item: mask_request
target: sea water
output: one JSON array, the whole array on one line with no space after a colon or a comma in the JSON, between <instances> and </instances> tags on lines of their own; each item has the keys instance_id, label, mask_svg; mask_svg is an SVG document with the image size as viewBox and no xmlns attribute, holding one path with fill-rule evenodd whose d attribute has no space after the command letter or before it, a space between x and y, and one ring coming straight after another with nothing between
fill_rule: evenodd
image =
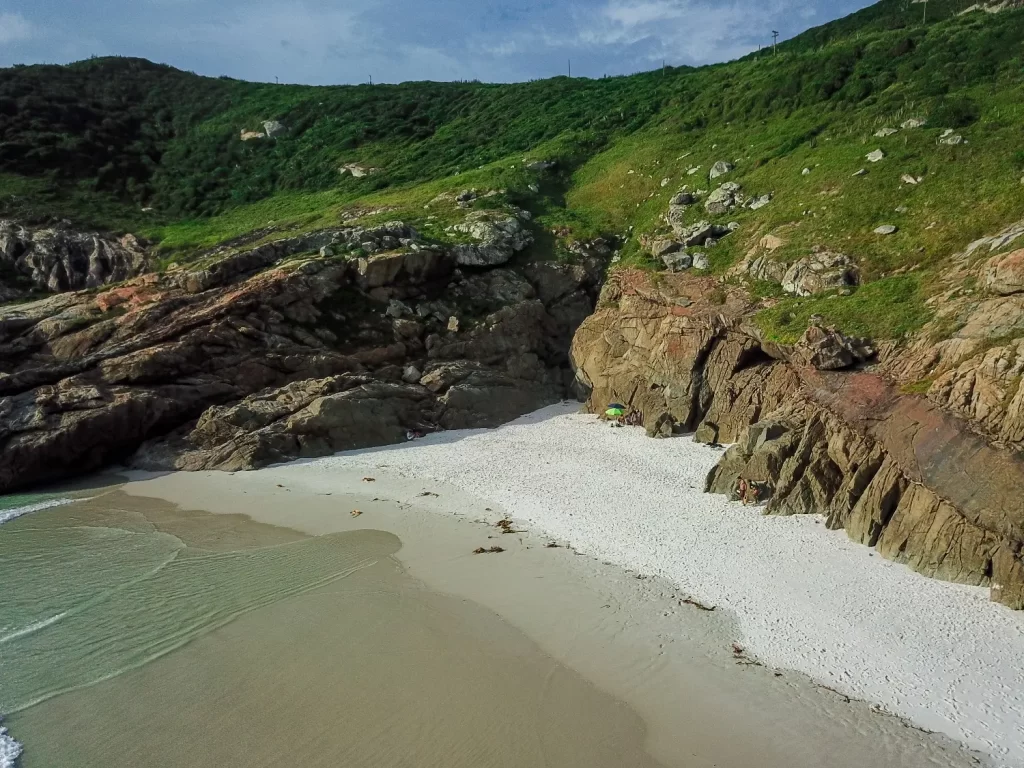
<instances>
[{"instance_id":1,"label":"sea water","mask_svg":"<svg viewBox=\"0 0 1024 768\"><path fill-rule=\"evenodd\" d=\"M194 546L133 512L101 509L102 498L84 505L62 497L23 496L2 498L0 545L0 716L11 716L58 695L106 680L160 657L254 609L324 586L377 560L364 552L347 550L342 536L298 537L265 546ZM12 734L0 724L0 768L12 768L22 749Z\"/></svg>"}]
</instances>

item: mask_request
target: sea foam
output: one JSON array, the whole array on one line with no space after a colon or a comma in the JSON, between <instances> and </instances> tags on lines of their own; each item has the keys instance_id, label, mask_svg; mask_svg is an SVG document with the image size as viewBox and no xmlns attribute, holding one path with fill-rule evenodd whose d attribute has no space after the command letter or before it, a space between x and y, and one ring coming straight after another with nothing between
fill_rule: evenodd
<instances>
[{"instance_id":1,"label":"sea foam","mask_svg":"<svg viewBox=\"0 0 1024 768\"><path fill-rule=\"evenodd\" d=\"M0 509L0 524L2 524L26 514L40 510L72 503L77 500L70 498L56 498L9 509Z\"/></svg>"},{"instance_id":2,"label":"sea foam","mask_svg":"<svg viewBox=\"0 0 1024 768\"><path fill-rule=\"evenodd\" d=\"M6 728L0 725L0 768L13 768L17 759L22 751L22 747L19 743L9 736Z\"/></svg>"}]
</instances>

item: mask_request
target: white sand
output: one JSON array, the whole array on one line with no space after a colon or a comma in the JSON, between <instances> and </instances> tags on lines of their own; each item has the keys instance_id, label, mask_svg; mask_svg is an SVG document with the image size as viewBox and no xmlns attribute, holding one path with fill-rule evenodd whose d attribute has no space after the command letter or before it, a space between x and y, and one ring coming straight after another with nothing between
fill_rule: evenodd
<instances>
[{"instance_id":1,"label":"white sand","mask_svg":"<svg viewBox=\"0 0 1024 768\"><path fill-rule=\"evenodd\" d=\"M442 482L499 506L515 518L588 554L643 573L665 577L704 602L734 611L749 651L768 664L798 670L849 695L875 702L924 728L939 731L993 756L999 766L1024 766L1024 616L988 602L987 590L929 580L848 540L843 532L827 531L818 517L776 518L701 492L705 477L718 459L718 452L684 438L652 441L638 429L616 429L580 413L576 404L547 408L498 430L441 433L405 445L341 455L275 471L296 473L307 484L330 489L333 473L362 468L386 468L390 473Z\"/></svg>"}]
</instances>

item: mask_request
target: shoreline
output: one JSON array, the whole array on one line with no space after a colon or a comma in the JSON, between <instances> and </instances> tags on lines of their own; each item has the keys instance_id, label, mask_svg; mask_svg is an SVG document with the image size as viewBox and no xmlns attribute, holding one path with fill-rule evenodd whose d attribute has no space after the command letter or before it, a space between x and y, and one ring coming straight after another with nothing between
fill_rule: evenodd
<instances>
[{"instance_id":1,"label":"shoreline","mask_svg":"<svg viewBox=\"0 0 1024 768\"><path fill-rule=\"evenodd\" d=\"M419 476L388 466L380 454L431 449L451 452L452 444L497 435L506 429L442 434L415 443L242 473L181 473L152 477L136 474L126 493L164 498L184 508L246 514L258 522L287 526L311 534L368 528L395 533L404 544L396 556L411 575L430 589L484 605L533 640L548 654L633 708L647 722L650 753L668 765L685 752L725 765L771 764L816 766L827 752L833 765L864 765L866 750L879 749L873 764L972 765L976 759L951 738L923 733L907 721L884 712L867 700L859 701L797 671L770 667L742 628L741 615L722 602L709 612L685 601L704 602L699 590L679 588L664 578L626 569L609 558L593 558L570 537L551 536L535 523L515 534L504 534L494 524L507 515L517 522L526 521L515 505L469 493L448 482L426 478L422 454L415 462ZM567 415L563 408L514 422L513 430ZM721 738L722 721L762 738ZM498 545L505 552L474 556L473 550ZM460 461L460 472L470 477L465 461ZM609 430L616 438L626 430Z\"/></svg>"},{"instance_id":2,"label":"shoreline","mask_svg":"<svg viewBox=\"0 0 1024 768\"><path fill-rule=\"evenodd\" d=\"M716 451L683 438L657 442L632 429L613 430L590 416L577 414L578 405L547 408L496 430L440 433L415 442L227 476L236 487L256 491L270 480L311 493L338 493L358 475L384 475L412 486L436 483L478 505L484 504L527 526L536 540L554 538L587 556L654 578L676 602L690 598L721 609L708 615L685 604L675 607L718 620L727 608L737 623L737 632L725 646L737 641L750 657L769 666L806 675L817 684L896 716L924 730L938 732L1007 767L1024 761L1024 618L987 600L987 590L927 579L850 541L842 531L826 531L819 518L773 518L702 492L704 474L718 458ZM507 616L513 608L449 579L437 579L441 589L475 599ZM157 477L148 491L187 505L190 495L170 491L175 482ZM558 659L558 639L540 627L520 626ZM413 497L417 505L450 517L453 513L443 499ZM419 579L426 575L415 551L399 555ZM681 627L673 625L662 631L670 639ZM373 525L366 514L359 524ZM657 657L656 643L646 649Z\"/></svg>"}]
</instances>

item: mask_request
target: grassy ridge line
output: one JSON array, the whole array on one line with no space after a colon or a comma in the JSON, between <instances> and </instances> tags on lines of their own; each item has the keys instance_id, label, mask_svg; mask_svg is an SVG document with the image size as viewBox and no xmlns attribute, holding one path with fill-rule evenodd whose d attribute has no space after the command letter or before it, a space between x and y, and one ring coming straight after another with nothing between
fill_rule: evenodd
<instances>
[{"instance_id":1,"label":"grassy ridge line","mask_svg":"<svg viewBox=\"0 0 1024 768\"><path fill-rule=\"evenodd\" d=\"M59 213L96 226L136 231L160 242L166 261L184 259L223 240L272 225L276 236L327 226L362 213L364 222L402 217L438 239L460 211L449 205L427 205L439 194L471 187L505 192L478 205L513 202L534 212L539 249L556 253L569 241L604 234L627 235L624 262L656 267L640 248L638 235L661 232L668 199L681 185L710 190L706 170L718 159L737 164L731 176L749 194L775 193L772 204L756 212L738 208L720 221L738 221L741 229L709 251L713 272L728 273L770 233L784 241L772 257L790 263L820 245L856 256L868 285L849 297L803 300L782 297L764 317L766 333L781 340L795 333L803 317L821 312L874 337L900 336L924 322L931 273L967 241L1024 216L1022 123L1024 11L956 16L963 3L931 0L928 24L920 24L919 7L886 0L849 17L803 34L769 54L699 69L683 68L595 81L563 78L513 85L467 83L329 87L281 86L202 78L137 60L100 60L59 68L0 70L0 210L22 216ZM114 174L89 166L90 158L64 156L122 129L134 131L114 162ZM281 139L240 142L238 130L257 128L263 119L281 119L291 130ZM928 127L881 138L871 136L880 126L896 127L909 116L927 116ZM341 178L337 166L353 160L384 169L364 179ZM40 107L33 122L10 117L24 106L12 94L34 84L30 102ZM524 158L559 160L557 173L542 175L523 171ZM958 147L937 143L942 128L954 128L968 140ZM884 239L872 232L881 223L896 224L900 232ZM879 147L887 153L883 163L869 165L863 155ZM19 157L11 148L31 144L43 148L31 157ZM900 182L903 174L924 178L918 186ZM68 123L84 109L85 127ZM197 99L179 97L198 83Z\"/></svg>"}]
</instances>

